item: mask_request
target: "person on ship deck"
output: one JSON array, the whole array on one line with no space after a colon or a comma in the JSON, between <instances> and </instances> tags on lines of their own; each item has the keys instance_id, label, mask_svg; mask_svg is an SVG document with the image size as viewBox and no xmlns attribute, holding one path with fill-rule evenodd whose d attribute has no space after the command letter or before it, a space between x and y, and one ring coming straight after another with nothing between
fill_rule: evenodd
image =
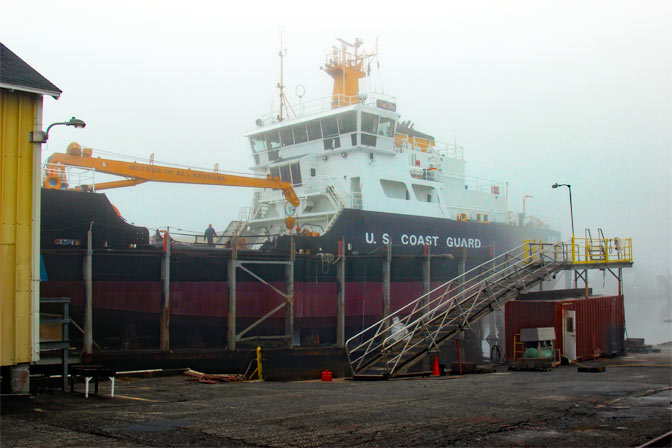
<instances>
[{"instance_id":1,"label":"person on ship deck","mask_svg":"<svg viewBox=\"0 0 672 448\"><path fill-rule=\"evenodd\" d=\"M207 241L208 246L214 247L214 239L217 235L215 230L212 225L213 224L209 224L209 227L205 230L204 235Z\"/></svg>"}]
</instances>

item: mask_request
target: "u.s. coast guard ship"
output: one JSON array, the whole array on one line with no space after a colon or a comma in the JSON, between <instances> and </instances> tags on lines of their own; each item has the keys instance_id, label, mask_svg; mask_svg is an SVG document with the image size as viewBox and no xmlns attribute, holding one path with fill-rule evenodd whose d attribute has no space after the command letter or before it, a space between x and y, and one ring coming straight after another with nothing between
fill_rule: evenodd
<instances>
[{"instance_id":1,"label":"u.s. coast guard ship","mask_svg":"<svg viewBox=\"0 0 672 448\"><path fill-rule=\"evenodd\" d=\"M277 176L291 184L302 201L298 209L286 203L280 191L267 189L255 191L252 207L248 211L243 236L247 235L247 243L267 241L286 231L285 219L296 219L298 233L318 237L310 245L315 249L328 250L338 240L344 240L352 251L365 252L382 245L392 244L402 251L427 246L434 252L449 252L455 249L488 249L488 255L518 245L525 239L555 240L559 236L539 220L512 213L508 208L508 186L504 183L466 176L463 148L453 143L440 143L431 135L417 131L409 121L400 121L395 98L377 93L360 93L359 81L367 76L374 53L361 52L362 41L357 39L353 45L341 40L342 45L327 56L323 70L333 78L333 92L330 97L302 104L297 114L287 103L280 83L281 110L257 120L257 129L248 134L256 174Z\"/></svg>"}]
</instances>

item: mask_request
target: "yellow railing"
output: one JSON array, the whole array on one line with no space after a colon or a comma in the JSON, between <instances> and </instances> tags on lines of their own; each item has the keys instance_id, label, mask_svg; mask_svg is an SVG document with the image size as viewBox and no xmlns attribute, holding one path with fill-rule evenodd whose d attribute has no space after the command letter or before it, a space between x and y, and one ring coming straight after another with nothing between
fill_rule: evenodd
<instances>
[{"instance_id":1,"label":"yellow railing","mask_svg":"<svg viewBox=\"0 0 672 448\"><path fill-rule=\"evenodd\" d=\"M571 243L571 263L578 264L608 263L617 262L633 262L632 242L632 238L609 238L605 239L597 238L583 238L573 237Z\"/></svg>"},{"instance_id":2,"label":"yellow railing","mask_svg":"<svg viewBox=\"0 0 672 448\"><path fill-rule=\"evenodd\" d=\"M524 251L523 255L526 263L540 261L542 257L542 251L544 251L543 258L553 257L554 261L567 262L574 264L614 263L621 262L633 262L632 242L631 238L612 238L608 239L598 238L581 238L573 237L569 242L565 243L552 244L534 240L524 240ZM553 254L543 250L550 245L554 245Z\"/></svg>"}]
</instances>

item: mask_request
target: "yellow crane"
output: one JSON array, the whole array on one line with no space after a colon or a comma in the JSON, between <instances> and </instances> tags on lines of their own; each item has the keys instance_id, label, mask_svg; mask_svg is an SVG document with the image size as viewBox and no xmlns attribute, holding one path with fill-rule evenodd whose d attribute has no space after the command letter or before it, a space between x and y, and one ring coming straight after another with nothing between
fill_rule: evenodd
<instances>
[{"instance_id":1,"label":"yellow crane","mask_svg":"<svg viewBox=\"0 0 672 448\"><path fill-rule=\"evenodd\" d=\"M285 199L296 209L300 202L290 182L286 182L275 176L259 177L237 175L158 165L153 163L140 163L133 161L123 161L93 157L93 150L89 148L83 148L78 144L74 142L67 147L66 153L55 153L48 158L43 187L49 189L68 189L67 178L65 174L65 166L72 166L92 169L98 172L126 177L124 180L100 183L89 187L98 190L137 185L148 181L191 184L268 188L282 190ZM294 217L287 217L286 224L290 230L294 227L295 221ZM76 190L84 190L79 186Z\"/></svg>"}]
</instances>

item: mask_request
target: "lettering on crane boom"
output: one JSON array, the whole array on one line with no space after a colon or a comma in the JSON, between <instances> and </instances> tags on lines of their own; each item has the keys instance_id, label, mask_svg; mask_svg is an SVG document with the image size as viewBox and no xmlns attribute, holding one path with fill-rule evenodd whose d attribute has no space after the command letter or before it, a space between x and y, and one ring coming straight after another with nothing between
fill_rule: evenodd
<instances>
[{"instance_id":1,"label":"lettering on crane boom","mask_svg":"<svg viewBox=\"0 0 672 448\"><path fill-rule=\"evenodd\" d=\"M178 176L205 180L226 181L229 176L215 173L207 173L173 168L150 166L134 165L130 165L128 170L141 173L162 174L173 176Z\"/></svg>"}]
</instances>

